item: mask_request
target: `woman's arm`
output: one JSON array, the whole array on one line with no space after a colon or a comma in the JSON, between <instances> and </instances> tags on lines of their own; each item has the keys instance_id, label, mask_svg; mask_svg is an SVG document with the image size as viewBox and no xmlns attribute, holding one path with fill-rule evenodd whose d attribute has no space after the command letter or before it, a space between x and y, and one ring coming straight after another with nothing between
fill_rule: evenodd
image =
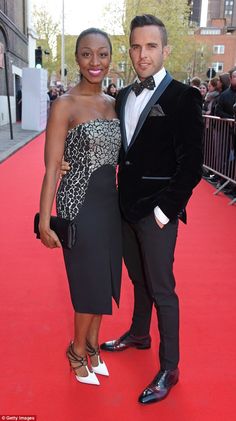
<instances>
[{"instance_id":1,"label":"woman's arm","mask_svg":"<svg viewBox=\"0 0 236 421\"><path fill-rule=\"evenodd\" d=\"M39 227L41 240L44 245L50 248L61 247L60 241L54 231L50 230L50 217L53 203L60 174L61 163L64 152L64 144L68 129L69 115L68 109L70 104L68 98L61 97L55 101L51 109L46 131L46 139L44 155L45 165L46 168L43 180L40 198L40 220Z\"/></svg>"}]
</instances>

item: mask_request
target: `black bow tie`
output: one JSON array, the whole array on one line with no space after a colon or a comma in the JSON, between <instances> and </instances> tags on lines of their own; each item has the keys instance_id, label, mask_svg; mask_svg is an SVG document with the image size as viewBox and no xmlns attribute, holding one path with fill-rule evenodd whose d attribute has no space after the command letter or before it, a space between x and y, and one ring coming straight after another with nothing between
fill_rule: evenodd
<instances>
[{"instance_id":1,"label":"black bow tie","mask_svg":"<svg viewBox=\"0 0 236 421\"><path fill-rule=\"evenodd\" d=\"M154 90L155 86L155 82L153 76L151 76L149 77L143 81L139 83L136 80L132 87L132 89L137 97L145 88L150 90Z\"/></svg>"}]
</instances>

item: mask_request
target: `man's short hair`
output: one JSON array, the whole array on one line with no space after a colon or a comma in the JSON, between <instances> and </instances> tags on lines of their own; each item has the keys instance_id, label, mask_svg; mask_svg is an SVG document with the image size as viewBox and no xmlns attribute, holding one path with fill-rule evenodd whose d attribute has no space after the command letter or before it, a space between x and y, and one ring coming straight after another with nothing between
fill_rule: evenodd
<instances>
[{"instance_id":1,"label":"man's short hair","mask_svg":"<svg viewBox=\"0 0 236 421\"><path fill-rule=\"evenodd\" d=\"M153 25L158 27L161 33L162 47L166 46L168 42L168 38L166 28L163 22L158 18L153 15L149 14L145 14L143 15L135 16L132 20L130 26L130 42L131 40L131 34L134 29L140 27L149 26Z\"/></svg>"},{"instance_id":2,"label":"man's short hair","mask_svg":"<svg viewBox=\"0 0 236 421\"><path fill-rule=\"evenodd\" d=\"M191 85L199 88L201 84L201 79L198 77L193 77L191 80Z\"/></svg>"},{"instance_id":3,"label":"man's short hair","mask_svg":"<svg viewBox=\"0 0 236 421\"><path fill-rule=\"evenodd\" d=\"M219 87L218 86L218 83L219 79L217 76L209 80L209 83L215 88Z\"/></svg>"},{"instance_id":4,"label":"man's short hair","mask_svg":"<svg viewBox=\"0 0 236 421\"><path fill-rule=\"evenodd\" d=\"M232 78L232 74L235 72L236 72L236 66L235 66L230 70L229 71L230 78Z\"/></svg>"}]
</instances>

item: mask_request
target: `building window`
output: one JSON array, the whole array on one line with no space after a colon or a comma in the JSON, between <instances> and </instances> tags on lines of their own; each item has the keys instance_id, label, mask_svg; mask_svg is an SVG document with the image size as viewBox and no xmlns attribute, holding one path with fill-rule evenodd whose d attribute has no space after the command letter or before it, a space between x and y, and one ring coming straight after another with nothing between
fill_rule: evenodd
<instances>
[{"instance_id":1,"label":"building window","mask_svg":"<svg viewBox=\"0 0 236 421\"><path fill-rule=\"evenodd\" d=\"M199 32L203 35L219 35L221 34L221 30L219 29L201 29L201 32Z\"/></svg>"},{"instance_id":2,"label":"building window","mask_svg":"<svg viewBox=\"0 0 236 421\"><path fill-rule=\"evenodd\" d=\"M110 84L112 83L112 79L108 77L106 77L103 81L103 85L102 83L103 88L107 88L109 85Z\"/></svg>"},{"instance_id":3,"label":"building window","mask_svg":"<svg viewBox=\"0 0 236 421\"><path fill-rule=\"evenodd\" d=\"M225 46L223 45L214 45L213 48L213 54L224 54L225 48Z\"/></svg>"},{"instance_id":4,"label":"building window","mask_svg":"<svg viewBox=\"0 0 236 421\"><path fill-rule=\"evenodd\" d=\"M117 84L116 82L117 88L118 89L119 89L123 88L124 84L124 83L123 79L119 78L117 78Z\"/></svg>"},{"instance_id":5,"label":"building window","mask_svg":"<svg viewBox=\"0 0 236 421\"><path fill-rule=\"evenodd\" d=\"M212 63L212 68L217 72L222 72L224 69L224 63L220 62L216 62Z\"/></svg>"},{"instance_id":6,"label":"building window","mask_svg":"<svg viewBox=\"0 0 236 421\"><path fill-rule=\"evenodd\" d=\"M230 15L234 14L233 13L234 3L234 1L230 0L232 1L225 1L224 14L225 16Z\"/></svg>"}]
</instances>

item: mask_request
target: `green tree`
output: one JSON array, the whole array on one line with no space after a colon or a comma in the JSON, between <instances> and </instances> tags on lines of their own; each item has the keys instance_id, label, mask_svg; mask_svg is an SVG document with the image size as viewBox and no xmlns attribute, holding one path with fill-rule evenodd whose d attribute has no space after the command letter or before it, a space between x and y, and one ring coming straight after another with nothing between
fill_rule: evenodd
<instances>
[{"instance_id":1,"label":"green tree","mask_svg":"<svg viewBox=\"0 0 236 421\"><path fill-rule=\"evenodd\" d=\"M79 71L78 66L75 60L75 48L77 37L77 35L65 35L64 37L65 53L65 67L67 71L66 82L67 80L67 86L69 85L73 85L78 82ZM57 71L59 74L61 62L60 64L61 50L61 36L57 36L57 61L56 59L57 66Z\"/></svg>"},{"instance_id":2,"label":"green tree","mask_svg":"<svg viewBox=\"0 0 236 421\"><path fill-rule=\"evenodd\" d=\"M122 35L112 35L114 48L113 63L117 64L122 63L124 68L123 77L126 84L132 81L134 77L134 72L130 61L128 52L129 46L129 26L132 19L135 15L146 13L152 14L158 17L165 23L169 38L168 42L171 48L171 53L166 62L166 66L173 76L180 80L187 79L188 75L189 63L192 63L196 54L195 55L196 44L193 37L193 31L189 26L190 9L187 0L148 0L125 0L123 9L122 28ZM117 10L110 10L108 15L108 10L104 20L106 23L106 29L111 33L111 28L115 28L119 27L120 8L117 4ZM204 57L202 60L202 65Z\"/></svg>"},{"instance_id":3,"label":"green tree","mask_svg":"<svg viewBox=\"0 0 236 421\"><path fill-rule=\"evenodd\" d=\"M188 74L188 78L193 78L191 77L197 76L201 78L202 80L206 79L206 72L209 66L209 64L211 60L211 49L209 45L201 43L200 41L195 38L191 38L189 41L189 44L185 47L188 48L189 63L184 67Z\"/></svg>"},{"instance_id":4,"label":"green tree","mask_svg":"<svg viewBox=\"0 0 236 421\"><path fill-rule=\"evenodd\" d=\"M35 7L33 12L34 24L36 32L38 37L37 42L37 46L41 46L43 53L43 68L48 69L48 77L50 81L51 74L57 70L57 61L56 52L57 40L57 36L60 32L60 27L58 22L54 21L47 11L44 7L38 8ZM47 54L44 54L46 50Z\"/></svg>"}]
</instances>

